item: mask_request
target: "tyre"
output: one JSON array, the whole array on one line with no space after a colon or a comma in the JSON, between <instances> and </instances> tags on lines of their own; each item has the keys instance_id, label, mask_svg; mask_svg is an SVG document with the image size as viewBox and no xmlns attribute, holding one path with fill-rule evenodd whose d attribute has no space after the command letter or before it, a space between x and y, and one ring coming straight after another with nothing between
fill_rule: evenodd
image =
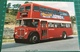
<instances>
[{"instance_id":1,"label":"tyre","mask_svg":"<svg viewBox=\"0 0 80 52\"><path fill-rule=\"evenodd\" d=\"M67 38L67 35L64 31L62 34L62 38L65 39Z\"/></svg>"},{"instance_id":2,"label":"tyre","mask_svg":"<svg viewBox=\"0 0 80 52\"><path fill-rule=\"evenodd\" d=\"M35 33L33 33L29 38L29 43L35 44L36 43L39 41L39 36Z\"/></svg>"}]
</instances>

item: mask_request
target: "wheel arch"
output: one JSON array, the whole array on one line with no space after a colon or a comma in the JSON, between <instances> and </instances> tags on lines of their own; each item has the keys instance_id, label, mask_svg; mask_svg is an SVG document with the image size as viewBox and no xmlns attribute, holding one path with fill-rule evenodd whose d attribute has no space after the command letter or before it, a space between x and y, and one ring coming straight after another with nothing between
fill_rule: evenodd
<instances>
[{"instance_id":1,"label":"wheel arch","mask_svg":"<svg viewBox=\"0 0 80 52\"><path fill-rule=\"evenodd\" d=\"M67 36L67 34L66 31L63 31L62 34L65 33L66 33Z\"/></svg>"},{"instance_id":2,"label":"wheel arch","mask_svg":"<svg viewBox=\"0 0 80 52\"><path fill-rule=\"evenodd\" d=\"M36 34L40 40L40 36L38 32L36 31L31 31L28 36L28 40L31 36L32 35L36 33Z\"/></svg>"},{"instance_id":3,"label":"wheel arch","mask_svg":"<svg viewBox=\"0 0 80 52\"><path fill-rule=\"evenodd\" d=\"M67 39L67 35L66 31L63 31L62 34L62 38L65 39L65 36L64 38L65 34Z\"/></svg>"}]
</instances>

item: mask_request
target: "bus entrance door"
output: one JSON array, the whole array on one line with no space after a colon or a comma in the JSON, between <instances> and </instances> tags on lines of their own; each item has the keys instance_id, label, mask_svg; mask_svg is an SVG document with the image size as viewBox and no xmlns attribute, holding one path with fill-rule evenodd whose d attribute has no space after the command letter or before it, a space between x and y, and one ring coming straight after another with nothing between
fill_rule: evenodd
<instances>
[{"instance_id":1,"label":"bus entrance door","mask_svg":"<svg viewBox=\"0 0 80 52\"><path fill-rule=\"evenodd\" d=\"M41 32L42 38L43 40L47 39L47 21L41 21Z\"/></svg>"}]
</instances>

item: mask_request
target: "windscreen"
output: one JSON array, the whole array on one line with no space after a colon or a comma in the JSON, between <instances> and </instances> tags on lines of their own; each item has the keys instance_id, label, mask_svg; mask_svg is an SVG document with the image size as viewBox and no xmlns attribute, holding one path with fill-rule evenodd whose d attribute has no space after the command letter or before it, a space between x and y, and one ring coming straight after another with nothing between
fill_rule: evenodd
<instances>
[{"instance_id":1,"label":"windscreen","mask_svg":"<svg viewBox=\"0 0 80 52\"><path fill-rule=\"evenodd\" d=\"M34 19L26 19L24 20L18 20L18 24L21 25L31 27L38 27L39 20L34 20L36 19L32 20Z\"/></svg>"},{"instance_id":2,"label":"windscreen","mask_svg":"<svg viewBox=\"0 0 80 52\"><path fill-rule=\"evenodd\" d=\"M31 7L29 6L21 6L19 9L20 13L21 12L25 10L27 11L31 9Z\"/></svg>"},{"instance_id":3,"label":"windscreen","mask_svg":"<svg viewBox=\"0 0 80 52\"><path fill-rule=\"evenodd\" d=\"M26 6L25 9L26 10L30 10L32 8L30 6Z\"/></svg>"}]
</instances>

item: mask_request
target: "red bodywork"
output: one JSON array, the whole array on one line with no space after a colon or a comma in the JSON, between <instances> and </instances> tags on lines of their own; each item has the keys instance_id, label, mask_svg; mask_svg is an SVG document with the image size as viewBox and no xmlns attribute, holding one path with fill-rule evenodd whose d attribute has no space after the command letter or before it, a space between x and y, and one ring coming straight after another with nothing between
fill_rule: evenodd
<instances>
[{"instance_id":1,"label":"red bodywork","mask_svg":"<svg viewBox=\"0 0 80 52\"><path fill-rule=\"evenodd\" d=\"M15 37L14 37L15 39L28 39L28 37L32 31L35 31L38 32L39 36L40 36L40 40L43 40L43 39L58 38L62 37L62 32L65 31L68 37L69 35L72 35L72 28L70 27L70 28L50 28L48 27L48 22L46 23L46 27L44 28L41 27L41 22L39 21L39 23L37 28L33 28L33 27L27 27L27 26L18 26L18 27L15 27L15 33L14 33ZM34 6L40 6L40 7L49 8L53 10L63 11L63 12L66 12L68 13L67 11L59 10L59 9L51 8L52 7L42 6L43 5L35 4L35 3L28 3L21 6L24 6L25 7L25 6L31 6L31 9L28 11L25 10L23 12L27 12L27 15L26 16L21 16L21 14L22 12L20 12L18 10L17 17L16 18L17 20L22 20L22 19L36 19L37 18L37 19L44 19L44 20L59 20L59 21L68 21L68 22L71 22L70 17L69 16L66 16L64 17L64 20L61 20L61 19L54 19L54 18L44 18L41 16L39 11L33 11L33 8ZM42 30L46 30L47 33L46 33L46 35L43 36L42 34ZM21 16L21 17L20 16ZM56 22L55 22L56 23Z\"/></svg>"}]
</instances>

